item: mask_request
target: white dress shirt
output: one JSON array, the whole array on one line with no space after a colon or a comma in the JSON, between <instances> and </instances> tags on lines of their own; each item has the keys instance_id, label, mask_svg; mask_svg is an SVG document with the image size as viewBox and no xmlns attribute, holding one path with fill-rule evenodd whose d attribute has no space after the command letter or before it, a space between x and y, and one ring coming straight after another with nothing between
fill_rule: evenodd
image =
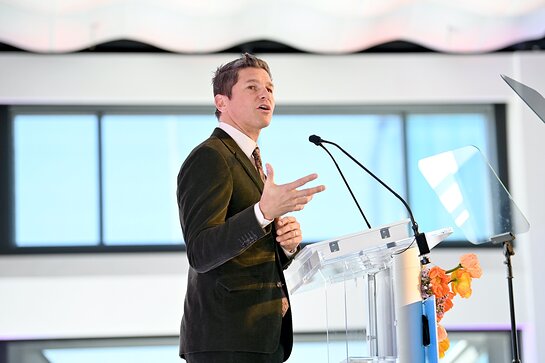
<instances>
[{"instance_id":1,"label":"white dress shirt","mask_svg":"<svg viewBox=\"0 0 545 363\"><path fill-rule=\"evenodd\" d=\"M232 126L224 122L220 122L218 127L225 131L237 144L242 150L252 163L255 166L254 158L253 158L252 154L257 145L255 141L250 138L239 130ZM254 204L254 210L258 221L263 228L272 223L272 220L266 219L261 211L259 207L259 203Z\"/></svg>"},{"instance_id":2,"label":"white dress shirt","mask_svg":"<svg viewBox=\"0 0 545 363\"><path fill-rule=\"evenodd\" d=\"M256 142L239 130L232 126L226 123L220 121L218 127L227 133L237 144L252 163L255 166L254 158L253 158L252 154L257 145ZM256 217L262 228L266 227L268 225L274 221L272 220L266 219L263 214L259 206L259 202L254 205L254 210ZM289 251L281 246L285 254L289 257L295 253Z\"/></svg>"}]
</instances>

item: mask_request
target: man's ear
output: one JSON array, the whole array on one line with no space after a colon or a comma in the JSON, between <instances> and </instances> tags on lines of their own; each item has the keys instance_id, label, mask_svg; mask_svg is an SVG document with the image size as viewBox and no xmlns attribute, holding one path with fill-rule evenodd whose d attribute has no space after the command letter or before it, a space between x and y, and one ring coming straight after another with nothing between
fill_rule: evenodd
<instances>
[{"instance_id":1,"label":"man's ear","mask_svg":"<svg viewBox=\"0 0 545 363\"><path fill-rule=\"evenodd\" d=\"M219 94L218 94L214 96L214 102L217 109L221 112L225 111L226 103L227 96Z\"/></svg>"}]
</instances>

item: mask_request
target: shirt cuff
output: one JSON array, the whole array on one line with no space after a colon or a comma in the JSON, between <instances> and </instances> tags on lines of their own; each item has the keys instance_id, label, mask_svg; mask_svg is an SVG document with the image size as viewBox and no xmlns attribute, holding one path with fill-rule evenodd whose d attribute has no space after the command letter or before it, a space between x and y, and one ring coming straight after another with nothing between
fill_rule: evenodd
<instances>
[{"instance_id":1,"label":"shirt cuff","mask_svg":"<svg viewBox=\"0 0 545 363\"><path fill-rule=\"evenodd\" d=\"M254 206L254 210L257 220L261 226L263 228L264 228L270 224L273 220L266 219L261 211L259 207L259 203L256 203Z\"/></svg>"},{"instance_id":2,"label":"shirt cuff","mask_svg":"<svg viewBox=\"0 0 545 363\"><path fill-rule=\"evenodd\" d=\"M286 256L286 257L290 258L291 257L297 252L297 248L293 249L295 250L290 251L286 249L283 246L282 249L284 252Z\"/></svg>"}]
</instances>

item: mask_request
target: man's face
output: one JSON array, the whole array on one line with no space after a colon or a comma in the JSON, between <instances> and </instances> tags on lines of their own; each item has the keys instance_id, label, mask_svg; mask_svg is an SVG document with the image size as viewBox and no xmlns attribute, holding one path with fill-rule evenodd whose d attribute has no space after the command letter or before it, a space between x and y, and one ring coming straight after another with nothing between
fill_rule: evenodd
<instances>
[{"instance_id":1,"label":"man's face","mask_svg":"<svg viewBox=\"0 0 545 363\"><path fill-rule=\"evenodd\" d=\"M268 126L271 121L275 105L273 91L274 86L267 72L260 68L244 68L239 71L237 83L232 88L232 94L230 99L224 95L216 95L215 100L216 106L221 112L220 120L229 124L240 130L252 139L257 140L260 130Z\"/></svg>"}]
</instances>

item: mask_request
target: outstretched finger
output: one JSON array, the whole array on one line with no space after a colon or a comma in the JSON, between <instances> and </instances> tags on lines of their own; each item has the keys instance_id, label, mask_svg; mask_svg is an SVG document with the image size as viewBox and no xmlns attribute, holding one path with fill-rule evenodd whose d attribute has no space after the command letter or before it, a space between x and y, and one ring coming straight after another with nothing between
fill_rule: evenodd
<instances>
[{"instance_id":1,"label":"outstretched finger","mask_svg":"<svg viewBox=\"0 0 545 363\"><path fill-rule=\"evenodd\" d=\"M323 185L319 185L319 186L298 190L297 195L298 196L312 197L315 194L321 192L325 190L325 186Z\"/></svg>"},{"instance_id":2,"label":"outstretched finger","mask_svg":"<svg viewBox=\"0 0 545 363\"><path fill-rule=\"evenodd\" d=\"M290 189L295 189L306 184L307 183L316 179L317 179L318 175L314 173L315 174L310 174L304 177L298 179L292 182L286 184L284 185Z\"/></svg>"},{"instance_id":3,"label":"outstretched finger","mask_svg":"<svg viewBox=\"0 0 545 363\"><path fill-rule=\"evenodd\" d=\"M267 162L265 168L266 166L267 175L266 182L274 183L274 171L272 165L268 163Z\"/></svg>"}]
</instances>

